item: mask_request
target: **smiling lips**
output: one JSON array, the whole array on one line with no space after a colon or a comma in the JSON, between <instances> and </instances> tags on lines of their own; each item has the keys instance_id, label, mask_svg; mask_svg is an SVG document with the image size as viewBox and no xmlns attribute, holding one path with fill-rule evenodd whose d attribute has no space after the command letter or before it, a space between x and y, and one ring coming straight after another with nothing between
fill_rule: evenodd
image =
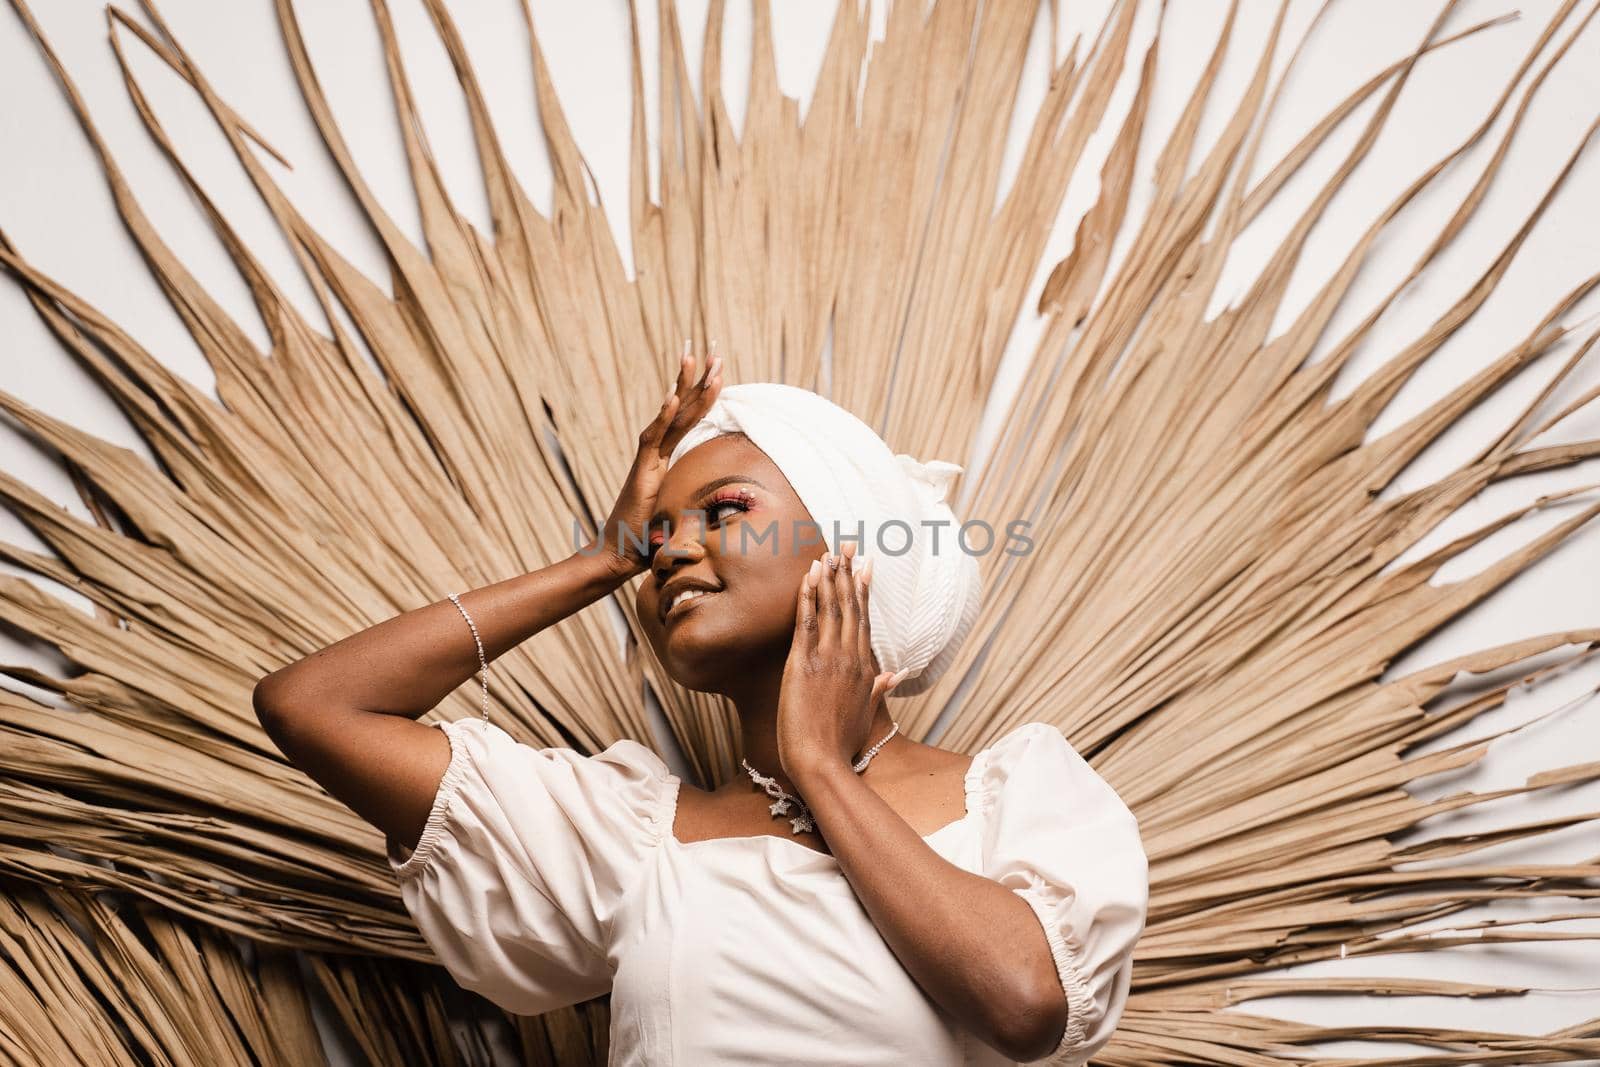
<instances>
[{"instance_id":1,"label":"smiling lips","mask_svg":"<svg viewBox=\"0 0 1600 1067\"><path fill-rule=\"evenodd\" d=\"M668 622L686 610L686 605L714 594L715 591L691 588L676 594L664 617Z\"/></svg>"}]
</instances>

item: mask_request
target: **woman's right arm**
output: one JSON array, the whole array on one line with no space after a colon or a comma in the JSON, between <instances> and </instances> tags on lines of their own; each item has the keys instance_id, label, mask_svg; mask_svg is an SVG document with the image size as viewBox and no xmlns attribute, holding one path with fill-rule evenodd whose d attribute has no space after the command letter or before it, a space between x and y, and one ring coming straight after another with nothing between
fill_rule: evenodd
<instances>
[{"instance_id":1,"label":"woman's right arm","mask_svg":"<svg viewBox=\"0 0 1600 1067\"><path fill-rule=\"evenodd\" d=\"M481 669L476 641L456 605L446 598L360 631L266 676L254 687L253 704L262 726L289 761L368 822L407 848L416 848L450 758L449 740L440 730L414 722ZM649 566L648 523L672 451L690 428L709 410L720 390L720 359L710 359L697 381L694 360L687 349L679 362L675 384L654 419L639 434L638 451L616 504L596 537L571 557L530 573L457 595L476 627L486 662L605 596Z\"/></svg>"},{"instance_id":2,"label":"woman's right arm","mask_svg":"<svg viewBox=\"0 0 1600 1067\"><path fill-rule=\"evenodd\" d=\"M447 597L362 630L264 677L253 690L254 710L267 733L289 761L368 822L410 849L416 846L451 754L448 740L439 729L414 722L481 669L471 627ZM593 545L548 567L457 595L475 624L488 662L558 621L611 593L630 577L621 560Z\"/></svg>"}]
</instances>

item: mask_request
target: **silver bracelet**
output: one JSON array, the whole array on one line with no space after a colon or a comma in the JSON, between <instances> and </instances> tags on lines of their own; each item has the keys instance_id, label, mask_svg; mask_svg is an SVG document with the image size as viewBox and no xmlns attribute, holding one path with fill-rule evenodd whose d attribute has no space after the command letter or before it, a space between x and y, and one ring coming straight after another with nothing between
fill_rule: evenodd
<instances>
[{"instance_id":1,"label":"silver bracelet","mask_svg":"<svg viewBox=\"0 0 1600 1067\"><path fill-rule=\"evenodd\" d=\"M476 644L482 672L483 696L483 705L482 718L486 724L489 720L489 699L487 685L487 665L482 644L475 625L458 598L459 594L449 592L448 597L455 605L466 620L471 630Z\"/></svg>"}]
</instances>

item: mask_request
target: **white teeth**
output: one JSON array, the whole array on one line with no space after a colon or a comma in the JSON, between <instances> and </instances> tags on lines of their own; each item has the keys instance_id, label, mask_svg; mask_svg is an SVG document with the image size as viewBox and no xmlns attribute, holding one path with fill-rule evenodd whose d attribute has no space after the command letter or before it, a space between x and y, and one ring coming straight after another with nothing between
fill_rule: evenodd
<instances>
[{"instance_id":1,"label":"white teeth","mask_svg":"<svg viewBox=\"0 0 1600 1067\"><path fill-rule=\"evenodd\" d=\"M675 595L669 604L667 609L668 613L681 602L707 594L710 590L690 589Z\"/></svg>"}]
</instances>

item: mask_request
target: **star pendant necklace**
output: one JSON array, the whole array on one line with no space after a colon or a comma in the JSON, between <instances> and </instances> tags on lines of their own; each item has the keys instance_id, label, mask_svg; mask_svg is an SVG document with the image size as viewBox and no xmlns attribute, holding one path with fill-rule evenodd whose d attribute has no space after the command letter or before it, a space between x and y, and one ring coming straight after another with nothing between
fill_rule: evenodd
<instances>
[{"instance_id":1,"label":"star pendant necklace","mask_svg":"<svg viewBox=\"0 0 1600 1067\"><path fill-rule=\"evenodd\" d=\"M815 830L815 820L801 798L782 789L774 778L761 775L743 757L740 764L756 784L775 800L768 808L774 817L788 813L791 802L798 808L798 814L790 817L793 834ZM856 774L862 773L876 752L898 732L898 722L893 722L891 729L884 737L866 751L861 758L852 765Z\"/></svg>"}]
</instances>

